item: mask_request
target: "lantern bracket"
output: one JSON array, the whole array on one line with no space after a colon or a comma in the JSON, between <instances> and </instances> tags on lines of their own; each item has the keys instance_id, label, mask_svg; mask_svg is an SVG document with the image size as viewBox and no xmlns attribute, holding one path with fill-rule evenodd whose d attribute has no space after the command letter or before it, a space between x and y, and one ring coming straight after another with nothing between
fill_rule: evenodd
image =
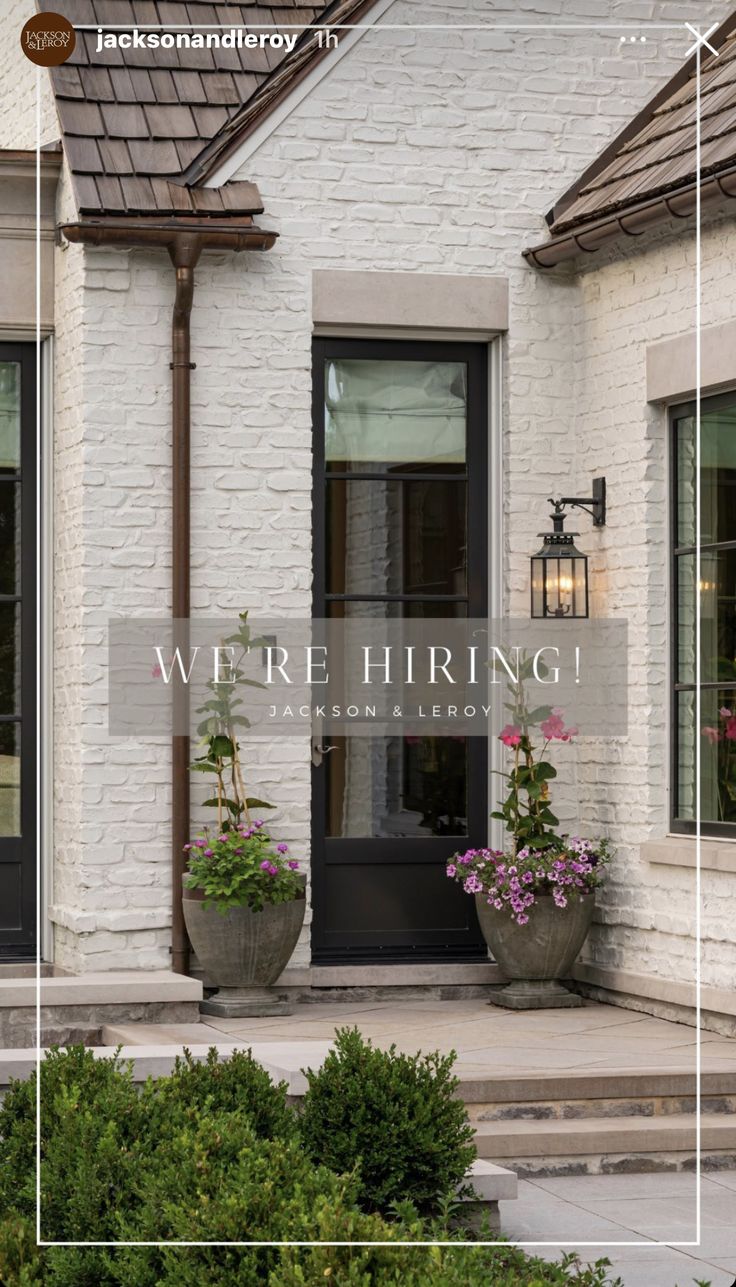
<instances>
[{"instance_id":1,"label":"lantern bracket","mask_svg":"<svg viewBox=\"0 0 736 1287\"><path fill-rule=\"evenodd\" d=\"M549 502L553 507L552 519L555 532L564 532L564 524L565 512L568 507L583 509L591 515L595 527L603 527L606 522L606 480L604 476L592 479L592 486L593 496L584 498L574 497L563 497L558 500L549 497Z\"/></svg>"}]
</instances>

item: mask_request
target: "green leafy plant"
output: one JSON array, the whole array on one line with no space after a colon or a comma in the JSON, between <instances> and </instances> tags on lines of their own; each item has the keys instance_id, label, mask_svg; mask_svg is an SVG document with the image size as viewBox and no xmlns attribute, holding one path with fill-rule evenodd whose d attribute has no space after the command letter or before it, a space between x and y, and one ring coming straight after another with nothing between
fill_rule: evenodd
<instances>
[{"instance_id":1,"label":"green leafy plant","mask_svg":"<svg viewBox=\"0 0 736 1287\"><path fill-rule=\"evenodd\" d=\"M284 1084L275 1087L249 1054L239 1053L220 1064L214 1050L202 1064L185 1054L170 1076L152 1080L137 1091L129 1067L116 1056L104 1060L79 1047L50 1053L41 1064L42 1234L47 1240L265 1242L292 1244L273 1247L203 1246L37 1247L35 1228L35 1078L12 1084L0 1109L0 1281L4 1287L234 1287L312 1287L329 1281L343 1287L532 1287L607 1287L606 1260L587 1267L572 1255L553 1265L508 1245L456 1246L443 1218L423 1219L405 1192L395 1203L391 1221L358 1206L363 1183L352 1161L343 1175L312 1159L300 1139ZM411 1139L426 1157L426 1130L415 1123L422 1093L437 1116L441 1137L449 1142L445 1103L433 1093L432 1057L428 1062L392 1059L392 1077L362 1079L366 1092L391 1096L386 1103L374 1100L373 1122L362 1121L363 1138L378 1137L385 1112L395 1140L400 1140L401 1104ZM397 1086L403 1078L416 1092L409 1102ZM343 1107L335 1101L336 1123L343 1130ZM439 1081L447 1088L453 1080L446 1068ZM360 1081L364 1064L360 1059L353 1073ZM450 1245L407 1245L434 1241Z\"/></svg>"},{"instance_id":2,"label":"green leafy plant","mask_svg":"<svg viewBox=\"0 0 736 1287\"><path fill-rule=\"evenodd\" d=\"M306 1070L308 1085L300 1121L300 1133L310 1156L341 1172L358 1164L358 1200L364 1209L387 1213L396 1201L409 1200L426 1213L461 1183L475 1154L472 1131L463 1102L454 1096L458 1081L451 1071L456 1056L435 1054L412 1056L374 1048L355 1028L338 1030L333 1048L318 1071Z\"/></svg>"},{"instance_id":3,"label":"green leafy plant","mask_svg":"<svg viewBox=\"0 0 736 1287\"><path fill-rule=\"evenodd\" d=\"M523 848L539 851L549 848L564 848L564 842L556 830L559 820L550 807L550 783L557 777L557 770L546 757L548 748L555 741L570 742L578 732L577 728L565 726L561 708L545 706L531 707L525 687L535 671L533 659L523 655L519 659L517 680L509 680L510 702L505 704L511 718L499 735L499 739L513 754L513 766L504 776L508 785L505 798L491 817L502 821L513 838L513 855ZM541 745L536 746L534 740L534 728L540 729ZM536 672L543 677L547 669L539 663Z\"/></svg>"},{"instance_id":4,"label":"green leafy plant","mask_svg":"<svg viewBox=\"0 0 736 1287\"><path fill-rule=\"evenodd\" d=\"M245 906L258 912L266 905L282 903L303 896L304 886L298 862L288 857L288 846L284 843L275 844L259 820L249 826L241 825L213 837L206 833L184 847L188 857L188 871L184 878L186 887L203 891L205 906L213 906L224 915L230 907Z\"/></svg>"},{"instance_id":5,"label":"green leafy plant","mask_svg":"<svg viewBox=\"0 0 736 1287\"><path fill-rule=\"evenodd\" d=\"M245 675L243 663L250 650L266 646L267 640L251 635L247 611L239 614L239 629L222 640L221 647L231 647L236 653L226 679L209 681L207 685L210 695L197 712L205 717L196 728L205 751L190 764L191 771L213 776L215 783L215 794L203 803L217 810L217 831L226 831L239 825L243 819L250 824L252 810L270 809L275 807L264 800L247 796L238 730L250 728L250 722L243 710L244 700L239 691L244 687L265 688L263 684Z\"/></svg>"}]
</instances>

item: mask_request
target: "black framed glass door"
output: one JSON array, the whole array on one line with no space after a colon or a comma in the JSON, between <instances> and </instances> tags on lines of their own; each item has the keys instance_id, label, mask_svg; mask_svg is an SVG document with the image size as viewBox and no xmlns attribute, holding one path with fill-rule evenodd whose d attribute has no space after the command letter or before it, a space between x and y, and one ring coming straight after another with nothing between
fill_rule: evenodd
<instances>
[{"instance_id":1,"label":"black framed glass door","mask_svg":"<svg viewBox=\"0 0 736 1287\"><path fill-rule=\"evenodd\" d=\"M36 466L35 349L31 344L0 344L0 959L27 958L35 953L36 897L36 749Z\"/></svg>"},{"instance_id":2,"label":"black framed glass door","mask_svg":"<svg viewBox=\"0 0 736 1287\"><path fill-rule=\"evenodd\" d=\"M320 339L314 341L314 616L329 619L485 617L487 610L487 351L483 345ZM313 770L312 835L313 959L324 962L483 959L487 955L471 899L445 877L445 861L459 848L487 843L487 740L479 737L337 737L329 734L330 748Z\"/></svg>"}]
</instances>

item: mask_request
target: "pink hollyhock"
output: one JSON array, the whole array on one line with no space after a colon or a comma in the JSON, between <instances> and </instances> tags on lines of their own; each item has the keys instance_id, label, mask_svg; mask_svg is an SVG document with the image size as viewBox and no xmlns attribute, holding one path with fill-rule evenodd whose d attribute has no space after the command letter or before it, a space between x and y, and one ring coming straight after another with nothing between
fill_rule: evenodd
<instances>
[{"instance_id":1,"label":"pink hollyhock","mask_svg":"<svg viewBox=\"0 0 736 1287\"><path fill-rule=\"evenodd\" d=\"M725 707L721 707L719 711L720 716L725 719L731 717L732 712L729 708Z\"/></svg>"},{"instance_id":2,"label":"pink hollyhock","mask_svg":"<svg viewBox=\"0 0 736 1287\"><path fill-rule=\"evenodd\" d=\"M736 740L736 716L732 716L726 721L725 736L728 740Z\"/></svg>"},{"instance_id":3,"label":"pink hollyhock","mask_svg":"<svg viewBox=\"0 0 736 1287\"><path fill-rule=\"evenodd\" d=\"M704 726L702 729L702 735L706 737L708 741L712 744L716 743L720 741L720 733L714 726Z\"/></svg>"},{"instance_id":4,"label":"pink hollyhock","mask_svg":"<svg viewBox=\"0 0 736 1287\"><path fill-rule=\"evenodd\" d=\"M521 743L522 737L521 730L515 725L507 724L499 735L499 739L507 746L512 748L516 747Z\"/></svg>"}]
</instances>

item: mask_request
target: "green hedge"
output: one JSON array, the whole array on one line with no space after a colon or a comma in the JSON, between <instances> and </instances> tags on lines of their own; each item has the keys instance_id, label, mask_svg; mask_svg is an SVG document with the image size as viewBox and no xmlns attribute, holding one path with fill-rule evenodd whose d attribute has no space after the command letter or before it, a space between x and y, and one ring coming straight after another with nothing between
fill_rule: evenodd
<instances>
[{"instance_id":1,"label":"green hedge","mask_svg":"<svg viewBox=\"0 0 736 1287\"><path fill-rule=\"evenodd\" d=\"M285 1085L275 1086L248 1054L239 1053L220 1064L213 1050L205 1064L180 1059L173 1074L135 1088L130 1068L115 1058L96 1059L88 1050L52 1051L42 1065L42 1236L49 1241L297 1241L333 1244L310 1247L35 1247L35 1080L15 1083L0 1108L0 1283L8 1287L168 1287L315 1287L330 1282L343 1287L538 1287L576 1283L581 1287L603 1287L606 1269L549 1265L507 1246L479 1247L391 1245L449 1239L442 1221L421 1219L414 1205L400 1202L391 1220L360 1207L366 1202L365 1181L358 1166L344 1174L316 1160L301 1138L299 1118L287 1104ZM364 1155L378 1154L365 1121L361 1126ZM408 1075L420 1084L433 1064L419 1061ZM342 1055L360 1056L354 1037L341 1043ZM374 1117L376 1134L382 1131L381 1115Z\"/></svg>"}]
</instances>

